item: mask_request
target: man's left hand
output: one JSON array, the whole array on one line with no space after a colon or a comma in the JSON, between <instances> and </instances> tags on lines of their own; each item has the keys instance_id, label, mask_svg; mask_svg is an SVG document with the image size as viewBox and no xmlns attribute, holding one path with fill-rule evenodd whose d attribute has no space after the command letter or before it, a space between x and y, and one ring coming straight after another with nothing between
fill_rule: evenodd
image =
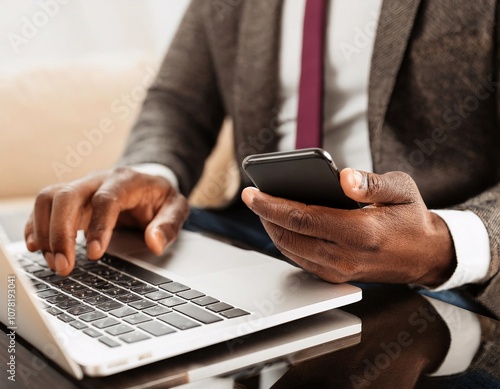
<instances>
[{"instance_id":1,"label":"man's left hand","mask_svg":"<svg viewBox=\"0 0 500 389\"><path fill-rule=\"evenodd\" d=\"M380 175L345 168L340 175L341 186L347 196L360 203L371 204L366 207L354 210L345 210L304 204L268 195L254 188L244 188L242 199L251 210L259 216L266 230L280 252L306 270L325 280L336 283L352 281L419 284L434 287L444 283L452 274L456 266L455 254L452 239L445 223L440 217L428 210L412 178L403 172L391 172Z\"/></svg>"}]
</instances>

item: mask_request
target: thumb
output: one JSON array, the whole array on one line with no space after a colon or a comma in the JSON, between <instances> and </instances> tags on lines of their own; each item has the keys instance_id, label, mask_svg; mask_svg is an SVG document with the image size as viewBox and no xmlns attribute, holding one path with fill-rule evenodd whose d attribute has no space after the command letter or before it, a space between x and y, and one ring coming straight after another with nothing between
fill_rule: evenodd
<instances>
[{"instance_id":1,"label":"thumb","mask_svg":"<svg viewBox=\"0 0 500 389\"><path fill-rule=\"evenodd\" d=\"M415 202L421 197L415 182L408 174L401 172L389 172L381 175L373 173L369 173L356 170L349 168L341 170L340 177L340 182L345 194L352 199L360 203L379 204L406 204Z\"/></svg>"}]
</instances>

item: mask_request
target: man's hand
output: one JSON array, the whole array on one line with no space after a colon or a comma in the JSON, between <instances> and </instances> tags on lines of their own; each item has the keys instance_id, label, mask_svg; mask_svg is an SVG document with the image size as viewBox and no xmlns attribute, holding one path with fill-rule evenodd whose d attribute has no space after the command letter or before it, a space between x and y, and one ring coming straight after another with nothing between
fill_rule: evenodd
<instances>
[{"instance_id":1,"label":"man's hand","mask_svg":"<svg viewBox=\"0 0 500 389\"><path fill-rule=\"evenodd\" d=\"M358 202L372 204L361 209L345 210L316 206L312 206L268 195L253 188L246 188L242 194L242 198L248 207L259 216L266 230L277 247L283 254L308 271L330 282L358 281L392 283L413 283L431 286L438 286L450 277L456 265L453 243L446 225L441 218L427 209L414 182L406 173L392 172L381 175L356 171L352 169L344 169L340 175L342 188L347 196Z\"/></svg>"},{"instance_id":2,"label":"man's hand","mask_svg":"<svg viewBox=\"0 0 500 389\"><path fill-rule=\"evenodd\" d=\"M145 229L145 242L150 249L157 254L161 254L165 248L175 240L189 212L187 200L163 178L139 173L129 168L118 168L111 171L100 172L69 183L52 186L44 189L37 196L34 209L25 227L25 237L27 246L30 251L41 250L50 268L61 275L68 275L73 268L75 260L75 241L78 229L84 229L87 240L87 254L90 259L99 259L108 247L114 227L118 223L122 225L139 227Z\"/></svg>"}]
</instances>

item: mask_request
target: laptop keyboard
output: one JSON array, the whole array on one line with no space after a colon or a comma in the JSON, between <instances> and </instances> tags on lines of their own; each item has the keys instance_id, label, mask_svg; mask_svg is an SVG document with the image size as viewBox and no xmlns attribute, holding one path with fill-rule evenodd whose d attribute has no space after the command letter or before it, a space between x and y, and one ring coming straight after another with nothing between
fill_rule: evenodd
<instances>
[{"instance_id":1,"label":"laptop keyboard","mask_svg":"<svg viewBox=\"0 0 500 389\"><path fill-rule=\"evenodd\" d=\"M110 347L116 347L156 337L160 337L177 332L250 314L245 311L207 295L186 285L110 255L105 255L100 261L91 261L87 259L84 247L78 245L74 271L67 277L60 277L49 269L41 253L25 253L19 259L20 265L29 276L45 311L76 329Z\"/></svg>"}]
</instances>

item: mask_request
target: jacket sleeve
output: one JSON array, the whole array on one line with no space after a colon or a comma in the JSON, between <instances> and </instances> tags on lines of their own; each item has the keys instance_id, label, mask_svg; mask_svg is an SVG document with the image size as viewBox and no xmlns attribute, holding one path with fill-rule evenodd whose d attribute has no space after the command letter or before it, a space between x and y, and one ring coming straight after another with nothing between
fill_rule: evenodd
<instances>
[{"instance_id":1,"label":"jacket sleeve","mask_svg":"<svg viewBox=\"0 0 500 389\"><path fill-rule=\"evenodd\" d=\"M204 14L205 8L202 3L194 0L189 6L157 75L155 80L149 89L138 118L132 130L124 153L118 164L122 166L143 163L158 163L169 167L178 178L180 191L187 197L201 175L205 160L215 144L225 113L214 68L204 23Z\"/></svg>"}]
</instances>

